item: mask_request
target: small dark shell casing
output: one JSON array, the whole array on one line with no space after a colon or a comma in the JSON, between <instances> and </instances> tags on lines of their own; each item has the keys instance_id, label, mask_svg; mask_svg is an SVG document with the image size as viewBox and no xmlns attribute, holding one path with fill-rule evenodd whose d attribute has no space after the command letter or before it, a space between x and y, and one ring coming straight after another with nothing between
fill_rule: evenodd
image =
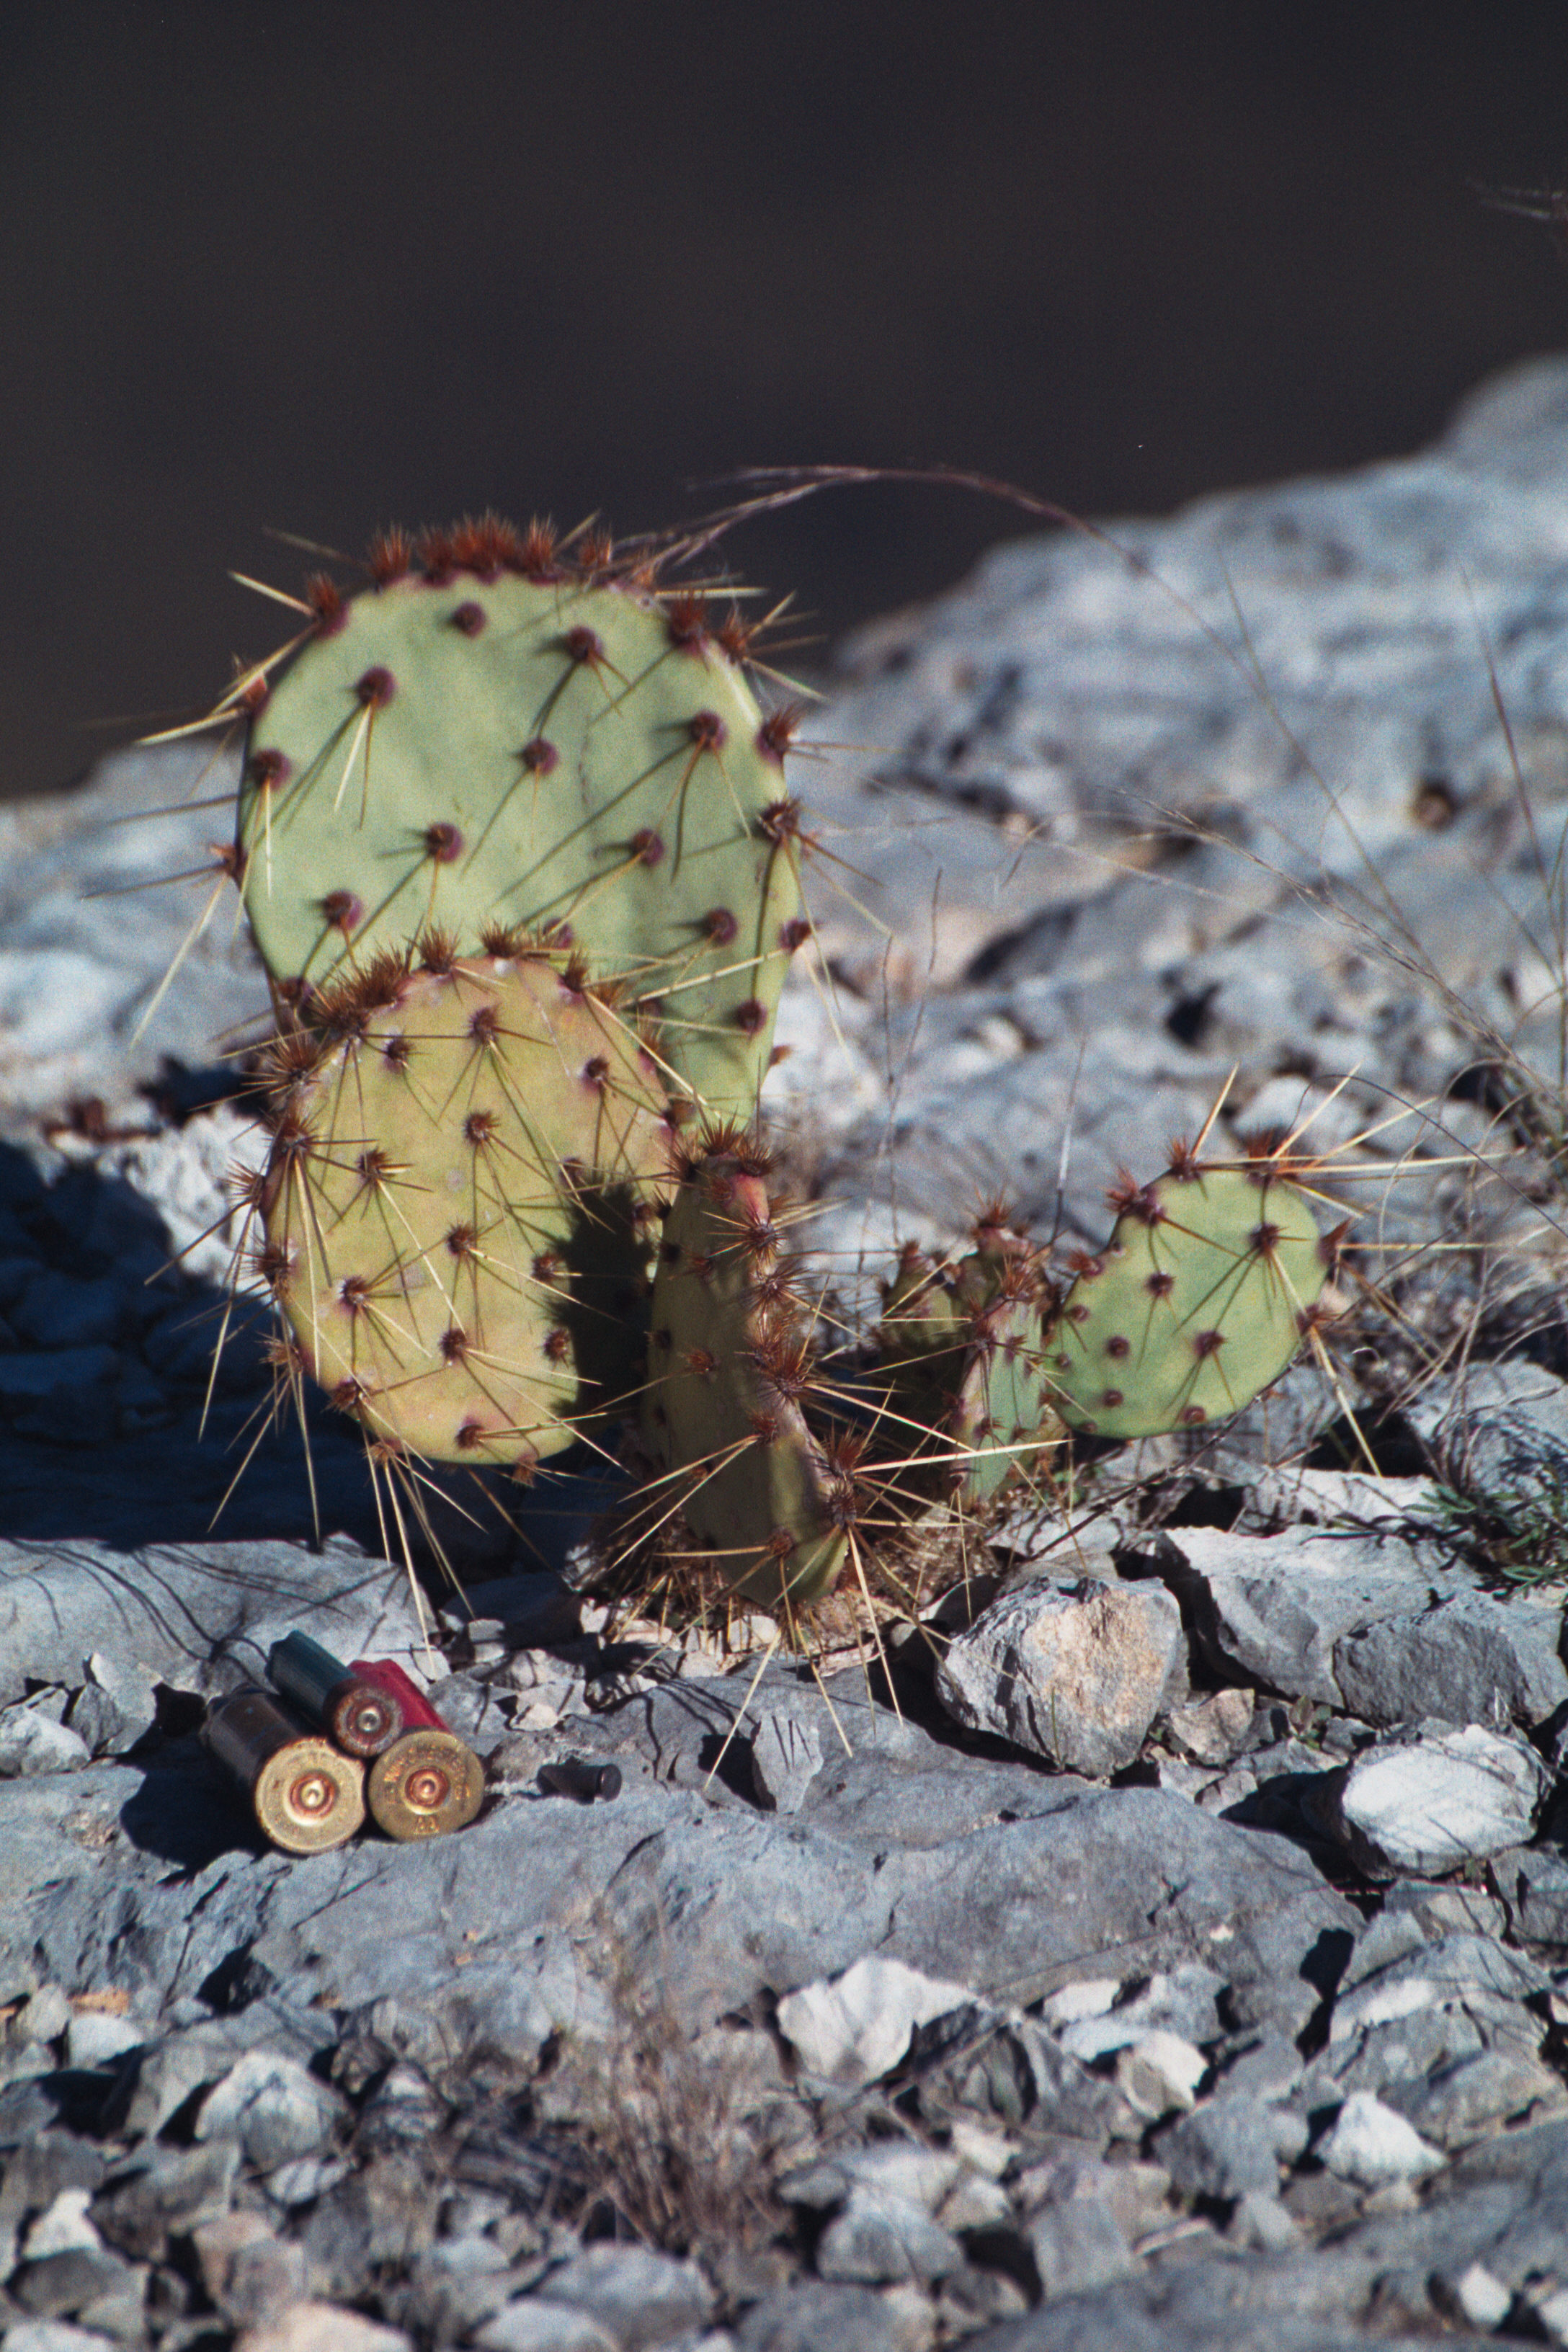
<instances>
[{"instance_id":1,"label":"small dark shell casing","mask_svg":"<svg viewBox=\"0 0 1568 2352\"><path fill-rule=\"evenodd\" d=\"M570 1797L582 1803L612 1800L619 1794L623 1783L620 1769L613 1764L596 1764L579 1759L565 1759L541 1767L538 1776L541 1785L550 1792Z\"/></svg>"}]
</instances>

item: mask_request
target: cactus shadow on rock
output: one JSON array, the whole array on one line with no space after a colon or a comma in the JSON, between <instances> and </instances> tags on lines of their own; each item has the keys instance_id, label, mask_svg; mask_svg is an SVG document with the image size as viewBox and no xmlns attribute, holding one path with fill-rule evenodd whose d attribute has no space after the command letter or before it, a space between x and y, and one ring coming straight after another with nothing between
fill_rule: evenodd
<instances>
[{"instance_id":1,"label":"cactus shadow on rock","mask_svg":"<svg viewBox=\"0 0 1568 2352\"><path fill-rule=\"evenodd\" d=\"M302 1432L293 1397L279 1393L266 1349L275 1326L269 1307L168 1266L174 1246L157 1210L126 1181L80 1160L47 1184L23 1150L0 1142L0 1282L9 1274L8 1342L0 1352L0 1540L39 1542L93 1539L127 1552L157 1544L277 1540L310 1544L330 1534L346 1535L371 1555L384 1556L397 1529L379 1516L361 1432L306 1389ZM489 1502L487 1474L433 1472L422 1494L435 1534L458 1573L495 1573L517 1553L520 1538ZM540 1554L553 1562L583 1516L545 1491L529 1501ZM416 1562L428 1570L431 1549L411 1523Z\"/></svg>"}]
</instances>

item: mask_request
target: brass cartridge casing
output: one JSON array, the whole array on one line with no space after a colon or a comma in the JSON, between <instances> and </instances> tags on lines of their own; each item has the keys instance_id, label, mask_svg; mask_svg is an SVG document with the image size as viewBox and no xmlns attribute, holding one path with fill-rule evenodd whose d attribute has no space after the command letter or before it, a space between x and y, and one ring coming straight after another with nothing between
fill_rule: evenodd
<instances>
[{"instance_id":1,"label":"brass cartridge casing","mask_svg":"<svg viewBox=\"0 0 1568 2352\"><path fill-rule=\"evenodd\" d=\"M444 1834L466 1827L479 1812L484 1791L483 1769L477 1756L454 1734L444 1728L421 1728L406 1733L370 1765L365 1792L371 1814L384 1833L401 1842Z\"/></svg>"},{"instance_id":2,"label":"brass cartridge casing","mask_svg":"<svg viewBox=\"0 0 1568 2352\"><path fill-rule=\"evenodd\" d=\"M285 1852L301 1854L322 1852L346 1843L364 1822L363 1766L300 1726L268 1693L247 1687L210 1708L204 1736L212 1755L248 1793L257 1821L269 1841Z\"/></svg>"}]
</instances>

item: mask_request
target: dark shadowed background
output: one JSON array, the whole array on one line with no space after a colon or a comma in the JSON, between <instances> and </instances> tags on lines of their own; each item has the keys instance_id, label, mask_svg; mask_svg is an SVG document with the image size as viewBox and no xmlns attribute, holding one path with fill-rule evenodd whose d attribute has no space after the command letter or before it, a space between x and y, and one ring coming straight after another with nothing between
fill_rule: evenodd
<instances>
[{"instance_id":1,"label":"dark shadowed background","mask_svg":"<svg viewBox=\"0 0 1568 2352\"><path fill-rule=\"evenodd\" d=\"M1032 7L881 0L561 5L540 0L179 0L168 6L16 0L0 16L0 214L6 320L0 397L8 599L0 645L1 794L64 784L118 736L98 721L188 709L279 636L276 617L226 579L230 565L297 586L304 559L265 537L268 525L357 551L377 522L444 520L487 505L571 521L595 508L622 531L677 520L712 501L691 483L755 461L949 462L1005 475L1090 514L1163 510L1203 489L1411 449L1484 373L1568 340L1568 279L1546 229L1485 209L1470 184L1548 185L1568 163L1568 5L1552 0L1036 0ZM795 588L824 636L944 583L1017 520L952 490L838 493L748 530L730 551L748 576Z\"/></svg>"}]
</instances>

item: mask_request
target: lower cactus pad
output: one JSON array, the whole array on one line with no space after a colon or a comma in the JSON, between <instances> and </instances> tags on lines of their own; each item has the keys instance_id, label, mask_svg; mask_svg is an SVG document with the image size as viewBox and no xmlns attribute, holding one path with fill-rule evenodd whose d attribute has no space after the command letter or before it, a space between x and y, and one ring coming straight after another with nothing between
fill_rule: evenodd
<instances>
[{"instance_id":1,"label":"lower cactus pad","mask_svg":"<svg viewBox=\"0 0 1568 2352\"><path fill-rule=\"evenodd\" d=\"M258 1263L311 1374L372 1434L426 1458L529 1469L567 1445L637 1378L636 1339L655 1214L654 1186L668 1153L662 1088L635 1035L559 959L542 955L457 960L433 942L426 970L383 957L313 1001L314 1031L280 1037L268 1057L272 1150L260 1204L266 1234Z\"/></svg>"}]
</instances>

